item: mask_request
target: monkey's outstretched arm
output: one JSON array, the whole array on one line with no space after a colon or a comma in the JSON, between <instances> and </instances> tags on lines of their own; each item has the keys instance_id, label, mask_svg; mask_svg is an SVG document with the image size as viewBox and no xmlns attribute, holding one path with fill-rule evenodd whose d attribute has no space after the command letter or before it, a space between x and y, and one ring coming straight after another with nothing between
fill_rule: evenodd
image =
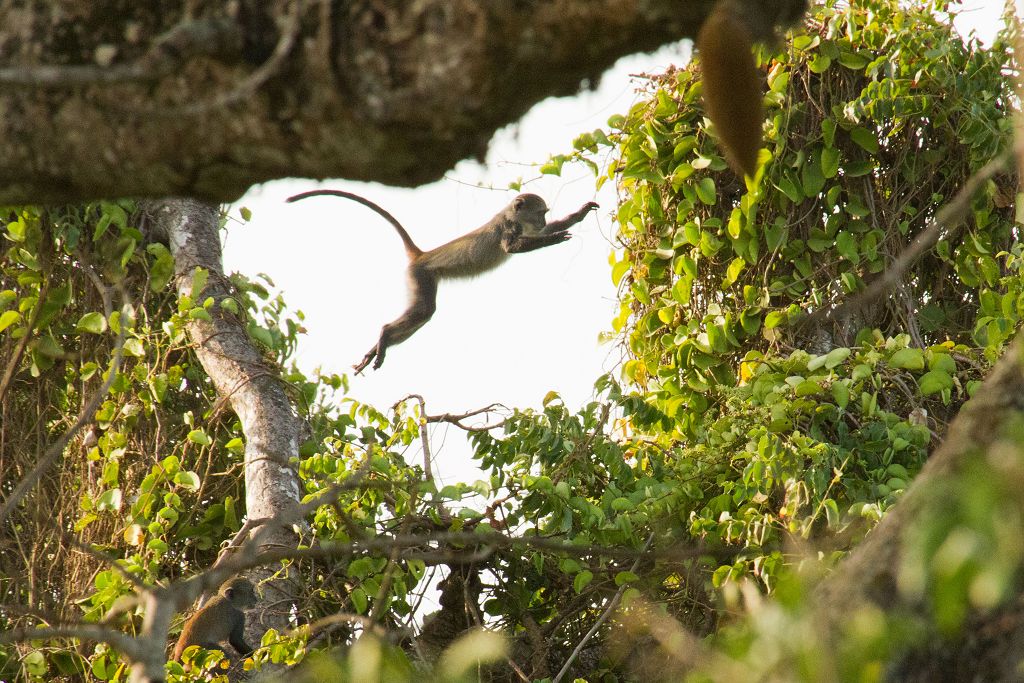
<instances>
[{"instance_id":1,"label":"monkey's outstretched arm","mask_svg":"<svg viewBox=\"0 0 1024 683\"><path fill-rule=\"evenodd\" d=\"M582 221L590 211L596 210L600 206L594 202L588 202L577 211L559 220L548 223L541 232L544 234L548 234L560 232L564 232L574 225Z\"/></svg>"},{"instance_id":2,"label":"monkey's outstretched arm","mask_svg":"<svg viewBox=\"0 0 1024 683\"><path fill-rule=\"evenodd\" d=\"M502 239L502 247L505 252L511 254L520 253L524 253L566 241L572 237L564 230L551 234L529 235L508 235Z\"/></svg>"}]
</instances>

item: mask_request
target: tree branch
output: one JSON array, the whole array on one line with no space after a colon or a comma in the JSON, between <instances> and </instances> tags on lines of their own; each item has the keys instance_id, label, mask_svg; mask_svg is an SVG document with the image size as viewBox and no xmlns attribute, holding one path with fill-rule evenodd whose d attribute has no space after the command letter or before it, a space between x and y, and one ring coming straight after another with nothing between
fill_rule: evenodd
<instances>
[{"instance_id":1,"label":"tree branch","mask_svg":"<svg viewBox=\"0 0 1024 683\"><path fill-rule=\"evenodd\" d=\"M573 94L593 84L618 58L695 35L714 3L709 0L528 0L500 4L481 0L425 0L413 3L385 3L360 0L276 0L265 3L198 3L170 0L155 10L153 2L119 5L113 26L111 2L83 3L70 13L58 3L32 3L18 7L20 21L6 23L0 34L0 82L18 85L0 90L0 146L0 204L71 202L95 198L188 196L218 201L234 200L255 183L283 177L340 177L412 186L435 180L465 157L483 158L493 134L547 97ZM793 17L806 0L731 0L742 3L751 17ZM7 9L15 0L0 0L0 17Z\"/></svg>"}]
</instances>

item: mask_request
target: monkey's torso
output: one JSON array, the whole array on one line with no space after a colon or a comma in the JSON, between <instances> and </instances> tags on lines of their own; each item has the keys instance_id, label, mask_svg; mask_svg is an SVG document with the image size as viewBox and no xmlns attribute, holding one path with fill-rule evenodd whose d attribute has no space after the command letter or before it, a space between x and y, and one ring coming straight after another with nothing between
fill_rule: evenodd
<instances>
[{"instance_id":1,"label":"monkey's torso","mask_svg":"<svg viewBox=\"0 0 1024 683\"><path fill-rule=\"evenodd\" d=\"M442 278L451 279L473 277L493 269L507 260L510 255L500 247L505 234L515 227L508 226L504 216L494 218L501 221L498 225L487 224L481 228L424 253L414 264Z\"/></svg>"},{"instance_id":2,"label":"monkey's torso","mask_svg":"<svg viewBox=\"0 0 1024 683\"><path fill-rule=\"evenodd\" d=\"M179 661L185 649L194 644L208 650L219 649L227 655L223 642L229 642L239 655L246 656L254 650L244 640L245 615L243 610L255 606L257 599L252 583L244 579L235 579L221 586L221 592L216 595L187 621L174 648L173 658Z\"/></svg>"}]
</instances>

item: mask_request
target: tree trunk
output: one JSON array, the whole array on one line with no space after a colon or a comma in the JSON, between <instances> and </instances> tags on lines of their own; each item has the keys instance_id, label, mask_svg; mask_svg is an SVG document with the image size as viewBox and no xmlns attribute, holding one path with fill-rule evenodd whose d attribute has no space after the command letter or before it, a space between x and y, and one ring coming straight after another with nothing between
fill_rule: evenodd
<instances>
[{"instance_id":1,"label":"tree trunk","mask_svg":"<svg viewBox=\"0 0 1024 683\"><path fill-rule=\"evenodd\" d=\"M215 302L208 310L213 322L195 319L187 324L187 330L195 346L195 352L222 399L229 403L241 422L246 441L245 452L246 513L249 521L270 518L295 506L300 498L300 486L293 459L298 457L301 425L293 410L278 368L268 363L249 337L243 319L220 306L221 301L232 296L232 287L223 272L219 234L219 212L216 206L193 200L176 199L151 203L147 208L156 221L156 232L167 236L175 261L176 285L180 297L191 297L196 307L209 297ZM248 620L247 640L258 644L267 627L284 631L288 626L290 598L295 594L283 580L262 585L263 594L259 610L260 618ZM260 548L295 548L299 540L291 529L272 524L270 528L260 527ZM203 292L192 292L193 276L198 267L209 273ZM254 578L266 578L275 572L276 566L253 570Z\"/></svg>"}]
</instances>

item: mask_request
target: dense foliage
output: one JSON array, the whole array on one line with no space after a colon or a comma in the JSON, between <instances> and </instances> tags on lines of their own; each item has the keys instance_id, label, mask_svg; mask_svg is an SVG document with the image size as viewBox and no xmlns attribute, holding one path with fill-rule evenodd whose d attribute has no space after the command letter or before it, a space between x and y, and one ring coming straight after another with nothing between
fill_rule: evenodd
<instances>
[{"instance_id":1,"label":"dense foliage","mask_svg":"<svg viewBox=\"0 0 1024 683\"><path fill-rule=\"evenodd\" d=\"M937 16L944 3L902 6L881 2L821 9L783 53L763 52L761 58L768 79L766 141L758 180L749 186L727 170L701 112L699 69L679 70L651 80L650 94L625 117L612 119L616 131L606 138L620 156L612 175L625 193L618 214L624 248L613 265L613 276L621 285L621 311L615 322L634 358L624 365L624 373L669 420L664 438L687 449L683 461L713 453L727 464L724 477L707 472L700 480L717 482L710 496L695 498L691 534L745 545L751 551L729 569L729 576L752 572L767 583L780 562L780 542L793 537L807 539L826 528L845 545L852 525L859 534L882 516L926 457L932 435L940 435L1022 317L1020 246L1014 228L1012 177L997 178L974 200L965 228L947 234L886 297L829 318L807 314L830 311L858 291L906 248L971 174L1009 145L1010 85L1003 80L1004 46L985 51L961 41Z\"/></svg>"},{"instance_id":2,"label":"dense foliage","mask_svg":"<svg viewBox=\"0 0 1024 683\"><path fill-rule=\"evenodd\" d=\"M822 317L880 274L976 170L1008 146L1011 100L1003 42L986 51L954 34L938 1L902 8L893 0L821 6L794 39L758 54L768 82L766 140L759 177L745 183L726 167L701 109L699 63L648 79L641 101L603 130L579 136L575 153L553 159L544 172L581 160L618 185L621 247L610 266L622 303L613 325L627 357L620 376L599 378L593 402L574 413L552 392L541 411L509 411L501 427L469 435L485 480L440 487L406 457L422 442L420 407L411 400L386 413L348 398L344 377L306 377L290 364L302 316L289 314L269 281L235 277L237 298L222 305L248 320L250 333L289 384L312 435L294 460L309 499L360 477L309 518L309 546L329 547L389 534L469 532L495 540L486 554L433 545L396 554L384 550L297 563L310 579L297 622L342 612L355 618L317 637L317 646L351 645L340 658L318 658L312 671L355 679L374 660L390 680L512 678L553 679L574 652L567 674L591 681L675 680L687 672L728 681L761 675L784 661L797 661L792 678L876 680L887 647L913 635L913 625L883 624L854 629L848 649L823 658L799 617L804 600L792 570L813 565L824 571L886 514L1019 324L1024 308L1023 250L1014 224L1014 178L1000 175L975 197L963 228L948 231L886 298ZM4 524L0 537L0 629L52 619L98 621L130 587L103 556L150 582L180 578L210 565L246 515L240 481L244 436L193 357L182 323L209 314L211 300L177 300L167 292L173 266L167 249L144 239L142 218L130 203L103 203L79 209L4 209L5 255L0 283L1 488L6 497L102 382L114 348L123 343L124 359L95 418ZM467 604L463 618L509 635L506 650L482 640L450 649L434 668L414 661L438 655L357 637L368 619L394 633L423 623L423 597L435 593L442 575ZM0 646L0 677L126 679L125 663L105 644L53 642ZM976 558L1006 549L1005 527L978 533L976 545L935 605L952 630L985 570ZM306 635L268 633L257 659L294 662ZM925 563L959 521L950 517L921 545ZM994 604L1004 593L1012 571L997 563L997 590L985 594ZM485 675L467 650L496 659ZM709 656L696 636L712 636L720 650ZM998 482L966 482L980 497ZM629 609L606 623L610 600ZM141 620L133 613L121 623L129 633Z\"/></svg>"}]
</instances>

